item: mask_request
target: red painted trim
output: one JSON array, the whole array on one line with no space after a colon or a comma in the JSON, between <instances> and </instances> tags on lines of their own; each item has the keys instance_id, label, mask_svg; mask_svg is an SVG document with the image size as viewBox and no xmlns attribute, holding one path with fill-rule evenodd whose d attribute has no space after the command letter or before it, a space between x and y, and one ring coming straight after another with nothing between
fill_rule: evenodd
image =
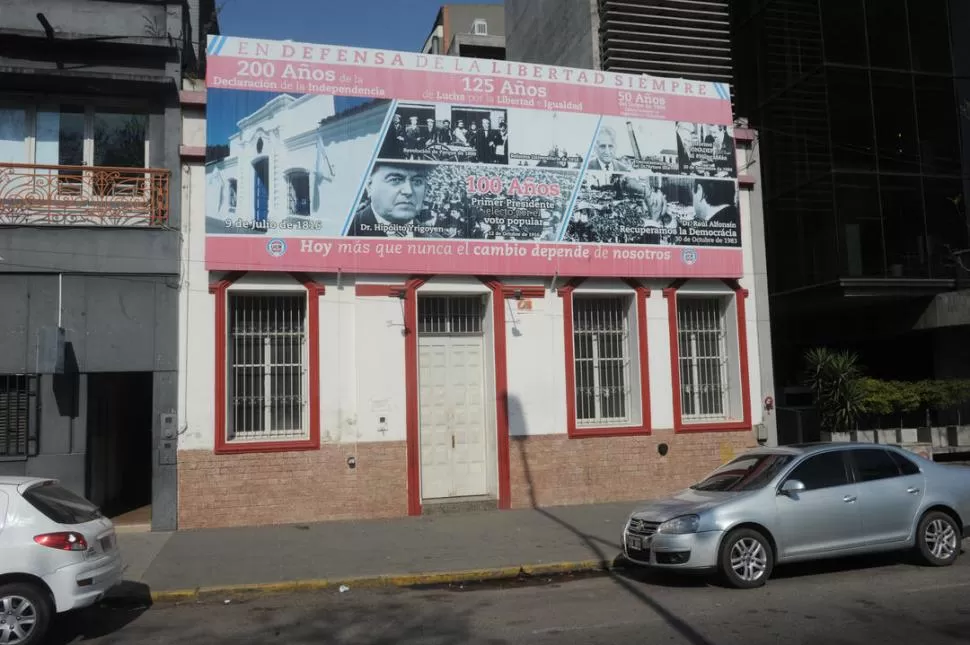
<instances>
[{"instance_id":1,"label":"red painted trim","mask_svg":"<svg viewBox=\"0 0 970 645\"><path fill-rule=\"evenodd\" d=\"M206 91L197 91L183 90L179 92L180 103L183 107L188 106L205 107L207 103L207 95Z\"/></svg>"},{"instance_id":2,"label":"red painted trim","mask_svg":"<svg viewBox=\"0 0 970 645\"><path fill-rule=\"evenodd\" d=\"M676 280L662 292L668 303L668 322L671 364L671 374L673 394L674 430L678 433L748 431L752 430L752 416L750 396L750 380L745 301L748 296L748 291L742 288L737 279L721 279L725 284L734 291L737 314L737 323L739 362L741 393L742 419L718 423L708 423L688 424L683 421L681 394L681 379L679 369L679 347L677 305L677 292L687 280Z\"/></svg>"},{"instance_id":3,"label":"red painted trim","mask_svg":"<svg viewBox=\"0 0 970 645\"><path fill-rule=\"evenodd\" d=\"M559 294L563 301L563 324L564 332L567 435L570 439L646 435L651 434L651 421L649 375L649 352L647 338L647 312L646 301L650 294L650 290L637 281L630 279L623 280L635 290L637 317L637 329L641 414L641 425L625 427L578 427L576 421L576 408L573 325L573 297L575 289L583 282L583 278L572 279L566 286L559 289Z\"/></svg>"},{"instance_id":4,"label":"red painted trim","mask_svg":"<svg viewBox=\"0 0 970 645\"><path fill-rule=\"evenodd\" d=\"M506 286L494 279L482 277L478 278L493 292L493 337L496 407L497 464L498 478L498 507L503 510L511 508L510 452L508 397L508 377L506 323L504 299L509 297L508 290L512 289L514 294L515 287Z\"/></svg>"},{"instance_id":5,"label":"red painted trim","mask_svg":"<svg viewBox=\"0 0 970 645\"><path fill-rule=\"evenodd\" d=\"M308 336L308 379L309 435L307 440L260 442L251 441L241 442L230 442L227 438L227 394L226 390L227 310L227 290L244 274L240 272L228 276L209 288L216 296L216 348L215 421L215 440L214 453L219 454L231 454L306 451L319 449L321 441L320 390L319 297L325 293L325 286L314 281L310 276L300 273L290 273L292 277L306 287L308 300L307 316Z\"/></svg>"},{"instance_id":6,"label":"red painted trim","mask_svg":"<svg viewBox=\"0 0 970 645\"><path fill-rule=\"evenodd\" d=\"M734 128L734 135L735 141L742 142L751 142L755 141L756 135L755 130L748 128Z\"/></svg>"},{"instance_id":7,"label":"red painted trim","mask_svg":"<svg viewBox=\"0 0 970 645\"><path fill-rule=\"evenodd\" d=\"M750 188L755 186L757 182L755 177L751 175L747 174L739 174L737 178L740 186L747 188Z\"/></svg>"},{"instance_id":8,"label":"red painted trim","mask_svg":"<svg viewBox=\"0 0 970 645\"><path fill-rule=\"evenodd\" d=\"M500 296L506 299L516 299L518 291L523 299L541 299L545 297L546 289L541 286L525 286L501 285L501 293L496 292L496 297Z\"/></svg>"},{"instance_id":9,"label":"red painted trim","mask_svg":"<svg viewBox=\"0 0 970 645\"><path fill-rule=\"evenodd\" d=\"M421 515L422 509L420 483L420 449L418 359L417 314L417 289L428 281L431 277L416 277L408 280L404 286L405 300L404 305L406 416L407 487L408 514L412 516Z\"/></svg>"},{"instance_id":10,"label":"red painted trim","mask_svg":"<svg viewBox=\"0 0 970 645\"><path fill-rule=\"evenodd\" d=\"M571 295L572 291L582 284L587 278L574 278L569 280L565 285L557 289L557 294L559 297L563 297L567 295Z\"/></svg>"},{"instance_id":11,"label":"red painted trim","mask_svg":"<svg viewBox=\"0 0 970 645\"><path fill-rule=\"evenodd\" d=\"M405 290L405 285L369 284L359 284L355 286L355 295L358 297L398 297L401 292Z\"/></svg>"},{"instance_id":12,"label":"red painted trim","mask_svg":"<svg viewBox=\"0 0 970 645\"><path fill-rule=\"evenodd\" d=\"M179 150L180 157L184 160L195 160L204 161L206 157L206 148L203 146L194 146L180 145Z\"/></svg>"}]
</instances>

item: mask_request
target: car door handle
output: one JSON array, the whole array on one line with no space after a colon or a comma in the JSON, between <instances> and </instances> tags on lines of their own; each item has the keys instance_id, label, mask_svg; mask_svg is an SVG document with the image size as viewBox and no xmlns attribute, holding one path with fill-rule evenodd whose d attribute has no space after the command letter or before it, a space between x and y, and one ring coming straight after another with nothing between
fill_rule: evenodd
<instances>
[{"instance_id":1,"label":"car door handle","mask_svg":"<svg viewBox=\"0 0 970 645\"><path fill-rule=\"evenodd\" d=\"M906 492L910 494L916 495L920 493L920 489L915 487L909 487Z\"/></svg>"},{"instance_id":2,"label":"car door handle","mask_svg":"<svg viewBox=\"0 0 970 645\"><path fill-rule=\"evenodd\" d=\"M846 503L852 503L856 501L856 496L853 496L847 495L843 497L843 501Z\"/></svg>"}]
</instances>

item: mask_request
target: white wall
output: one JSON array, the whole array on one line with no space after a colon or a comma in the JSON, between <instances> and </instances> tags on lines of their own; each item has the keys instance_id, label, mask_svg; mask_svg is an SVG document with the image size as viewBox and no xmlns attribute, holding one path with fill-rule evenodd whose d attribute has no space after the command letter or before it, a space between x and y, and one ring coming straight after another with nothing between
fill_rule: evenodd
<instances>
[{"instance_id":1,"label":"white wall","mask_svg":"<svg viewBox=\"0 0 970 645\"><path fill-rule=\"evenodd\" d=\"M343 275L339 289L333 277L317 276L328 288L320 300L320 397L323 441L344 443L406 440L406 406L403 323L403 300L386 297L356 297L353 278ZM565 371L562 299L547 290L546 297L531 300L532 310L522 309L514 299L499 304L505 310L511 435L546 435L566 432ZM183 357L184 406L180 417L186 425L180 439L180 449L213 449L214 297L207 292L207 277L200 262L191 261L183 290L185 329L183 347L188 358ZM673 428L672 394L667 304L662 294L665 281L647 281L652 293L647 302L647 327L652 425L656 429ZM466 280L439 278L421 291L476 292L482 290ZM247 275L236 288L279 287L281 283L294 284L288 277ZM753 354L749 360L753 422L760 422L758 362ZM749 330L749 352L756 352L757 344L750 325ZM385 418L386 432L381 432L380 417Z\"/></svg>"},{"instance_id":2,"label":"white wall","mask_svg":"<svg viewBox=\"0 0 970 645\"><path fill-rule=\"evenodd\" d=\"M386 297L356 297L354 283L403 284L403 276L344 276L316 276L327 288L320 300L320 398L323 441L344 443L406 440L403 300ZM180 323L179 406L180 429L179 448L212 450L214 443L214 297L207 292L210 278L204 267L205 171L201 164L183 165L183 240ZM515 299L495 304L505 311L511 434L546 435L566 432L565 387L562 300L550 288L551 278L542 278L507 278L509 285L545 285L545 298L531 300L532 310L521 308ZM644 281L651 291L647 306L652 425L657 429L672 428L673 422L667 303L661 292L671 279ZM752 423L761 423L763 415L757 323L758 308L751 255L746 253L741 284L750 291L746 307ZM437 278L423 289L430 291L482 291L481 283L467 278ZM745 248L751 248L750 192L741 190L742 237ZM291 282L289 278L248 274L240 284L251 287ZM684 290L727 290L721 281L693 281ZM186 145L204 145L204 133L195 124L187 132L201 141L184 140ZM385 418L387 431L381 432L380 416ZM579 289L597 286L591 280Z\"/></svg>"}]
</instances>

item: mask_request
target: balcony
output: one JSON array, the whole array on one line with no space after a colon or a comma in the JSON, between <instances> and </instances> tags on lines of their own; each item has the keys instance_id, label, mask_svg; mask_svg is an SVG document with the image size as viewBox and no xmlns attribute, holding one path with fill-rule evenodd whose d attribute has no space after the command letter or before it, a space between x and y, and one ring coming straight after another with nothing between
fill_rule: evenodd
<instances>
[{"instance_id":1,"label":"balcony","mask_svg":"<svg viewBox=\"0 0 970 645\"><path fill-rule=\"evenodd\" d=\"M156 169L91 166L70 166L0 163L0 225L28 225L131 227L162 227L168 223L170 204L169 200L170 170Z\"/></svg>"}]
</instances>

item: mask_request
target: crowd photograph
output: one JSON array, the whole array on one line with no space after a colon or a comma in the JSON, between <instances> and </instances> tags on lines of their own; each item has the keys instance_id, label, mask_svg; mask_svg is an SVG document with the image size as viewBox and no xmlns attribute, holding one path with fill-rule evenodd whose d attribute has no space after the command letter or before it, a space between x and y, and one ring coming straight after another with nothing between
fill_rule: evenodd
<instances>
[{"instance_id":1,"label":"crowd photograph","mask_svg":"<svg viewBox=\"0 0 970 645\"><path fill-rule=\"evenodd\" d=\"M739 229L736 181L646 173L622 173L590 172L584 177L563 241L579 242L629 244L679 245L688 230Z\"/></svg>"},{"instance_id":2,"label":"crowd photograph","mask_svg":"<svg viewBox=\"0 0 970 645\"><path fill-rule=\"evenodd\" d=\"M508 149L509 130L506 110L468 107L460 107L438 104L401 104L396 109L379 153L380 159L444 162L458 162L505 165L509 160Z\"/></svg>"}]
</instances>

